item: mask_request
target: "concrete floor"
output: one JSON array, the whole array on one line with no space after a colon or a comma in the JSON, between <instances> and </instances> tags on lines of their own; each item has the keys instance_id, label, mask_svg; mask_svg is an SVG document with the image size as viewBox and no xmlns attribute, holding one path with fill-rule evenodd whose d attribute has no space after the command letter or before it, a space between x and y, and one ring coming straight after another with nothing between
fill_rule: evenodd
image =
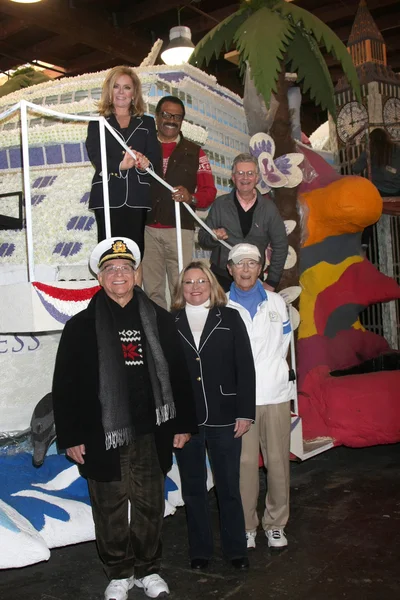
<instances>
[{"instance_id":1,"label":"concrete floor","mask_svg":"<svg viewBox=\"0 0 400 600\"><path fill-rule=\"evenodd\" d=\"M270 552L262 531L257 538L257 548L250 554L251 570L240 575L221 559L217 538L215 558L207 572L192 572L188 564L184 509L179 509L176 515L165 520L163 574L171 589L171 600L273 600L277 599L306 600L396 600L400 595L400 444L361 449L336 448L302 463L291 464L291 516L287 531L289 547L281 552ZM93 542L53 550L49 561L28 567L0 572L0 600L20 600L25 597L34 600L101 600L107 583ZM129 600L145 599L144 592L135 587L129 594ZM213 492L210 495L217 532L217 510Z\"/></svg>"}]
</instances>

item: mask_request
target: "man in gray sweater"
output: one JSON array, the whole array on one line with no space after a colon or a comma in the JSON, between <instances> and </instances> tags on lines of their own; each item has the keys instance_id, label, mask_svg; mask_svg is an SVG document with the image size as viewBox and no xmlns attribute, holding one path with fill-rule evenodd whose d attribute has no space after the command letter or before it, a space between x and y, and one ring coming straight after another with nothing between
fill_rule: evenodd
<instances>
[{"instance_id":1,"label":"man in gray sweater","mask_svg":"<svg viewBox=\"0 0 400 600\"><path fill-rule=\"evenodd\" d=\"M249 154L241 154L235 157L232 166L232 180L235 186L231 193L220 196L214 202L206 219L206 223L214 232L218 241L201 227L199 234L199 243L202 248L212 250L211 257L211 269L224 289L228 292L232 280L226 268L228 260L229 249L222 245L218 240L224 240L232 246L243 242L257 246L263 258L267 247L271 244L272 252L266 280L263 285L267 290L274 291L280 280L286 259L288 248L287 235L283 221L273 201L263 196L255 189L259 178L259 170L257 159Z\"/></svg>"}]
</instances>

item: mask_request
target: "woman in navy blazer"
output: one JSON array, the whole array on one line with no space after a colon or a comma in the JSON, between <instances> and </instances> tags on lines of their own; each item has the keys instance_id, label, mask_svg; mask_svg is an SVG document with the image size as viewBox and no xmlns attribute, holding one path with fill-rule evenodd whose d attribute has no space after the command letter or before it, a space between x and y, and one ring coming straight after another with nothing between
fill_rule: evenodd
<instances>
[{"instance_id":1,"label":"woman in navy blazer","mask_svg":"<svg viewBox=\"0 0 400 600\"><path fill-rule=\"evenodd\" d=\"M187 362L195 396L199 433L194 435L182 450L175 450L182 483L182 494L186 507L191 566L194 570L206 568L213 553L213 540L207 493L206 447L210 461L219 504L221 544L224 555L238 569L248 568L247 550L243 512L239 487L239 473L241 446L241 436L247 432L255 417L255 373L250 342L244 325L237 312L226 307L226 296L210 269L203 262L193 261L181 272L172 309L175 313L175 320Z\"/></svg>"},{"instance_id":2,"label":"woman in navy blazer","mask_svg":"<svg viewBox=\"0 0 400 600\"><path fill-rule=\"evenodd\" d=\"M111 228L111 235L131 238L138 244L142 257L144 249L144 230L146 214L151 208L150 189L152 178L145 170L149 165L158 164L161 159L160 146L157 139L154 118L144 115L145 106L142 96L140 80L132 68L123 66L117 66L110 70L104 81L101 98L98 105L99 114L105 117L122 141L136 153L136 161L129 155L106 128L106 142ZM95 211L99 242L105 239L105 226L99 127L96 121L89 122L86 144L88 155L95 169L89 201L89 208Z\"/></svg>"}]
</instances>

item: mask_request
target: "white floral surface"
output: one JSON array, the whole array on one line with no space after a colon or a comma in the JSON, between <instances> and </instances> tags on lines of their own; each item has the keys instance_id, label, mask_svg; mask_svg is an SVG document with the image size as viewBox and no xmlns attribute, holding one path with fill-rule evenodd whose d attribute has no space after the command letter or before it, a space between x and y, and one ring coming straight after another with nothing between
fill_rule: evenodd
<instances>
[{"instance_id":1,"label":"white floral surface","mask_svg":"<svg viewBox=\"0 0 400 600\"><path fill-rule=\"evenodd\" d=\"M31 197L44 195L43 199L32 206L32 219L35 265L50 265L57 266L86 264L89 253L96 241L96 223L89 231L66 228L72 217L95 217L87 208L87 203L80 201L90 190L93 168L90 163L80 163L35 167L31 167ZM45 106L62 113L96 115L96 104L106 71L49 81L27 89L20 90L0 99L0 114L22 99ZM214 166L214 174L220 178L230 180L230 160L241 151L248 149L249 135L188 107L187 118L182 127L185 137L226 158L225 166ZM185 65L178 68L185 76L178 81L168 81L168 84L216 107L243 123L244 115L240 97L217 84L216 79L194 67ZM87 129L87 122L57 121L53 119L50 126L43 124L48 122L39 112L28 108L28 127L29 147L44 148L55 145L85 142ZM26 263L26 231L0 231L0 244L12 244L16 247L10 256L1 256L0 261L10 265L22 265ZM159 100L158 96L149 96L151 86L160 82L162 77L178 71L177 67L165 66L136 68L142 83L144 99L153 104ZM0 150L20 147L20 116L18 111L1 122ZM0 193L23 190L21 169L2 170L0 172ZM57 244L70 244L76 242L83 244L78 253L67 257L54 252ZM15 200L3 200L0 209L4 215L16 216L17 206ZM208 137L209 132L217 132L226 142L226 136L236 140L240 147L233 148ZM42 188L32 188L36 178L45 176L57 176L53 184ZM68 102L68 94L81 92L82 99ZM15 128L3 129L5 124L15 124Z\"/></svg>"},{"instance_id":2,"label":"white floral surface","mask_svg":"<svg viewBox=\"0 0 400 600\"><path fill-rule=\"evenodd\" d=\"M96 242L96 228L95 223L90 231L74 230L67 230L67 225L71 218L77 216L94 216L88 209L86 203L80 203L81 199L90 188L93 171L91 164L83 166L68 167L39 169L32 170L31 186L39 176L58 176L52 186L41 188L32 188L32 196L39 195L45 196L42 202L32 207L32 226L34 245L34 258L35 264L55 264L59 265L72 263L77 264L86 264L89 254ZM26 260L26 230L19 231L3 230L0 233L0 244L7 242L15 245L15 252L6 261L10 264L24 264ZM80 251L72 257L64 257L54 253L55 246L61 242L76 242L83 243ZM14 189L21 189L22 185L20 172L1 176L0 193Z\"/></svg>"}]
</instances>

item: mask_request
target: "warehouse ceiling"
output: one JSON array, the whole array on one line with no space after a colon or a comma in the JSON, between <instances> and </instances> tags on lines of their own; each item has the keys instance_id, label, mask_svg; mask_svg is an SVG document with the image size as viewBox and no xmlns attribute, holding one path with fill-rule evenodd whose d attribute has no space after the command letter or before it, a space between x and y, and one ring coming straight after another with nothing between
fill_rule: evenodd
<instances>
[{"instance_id":1,"label":"warehouse ceiling","mask_svg":"<svg viewBox=\"0 0 400 600\"><path fill-rule=\"evenodd\" d=\"M237 10L239 3L228 0L128 0L47 0L34 4L20 4L7 0L0 0L0 71L4 72L30 62L49 63L58 71L67 76L105 69L118 64L139 65L149 52L153 43L159 38L167 42L170 28L180 23L189 27L195 44L215 25ZM386 42L388 63L396 72L400 72L400 0L367 0L367 5ZM360 0L295 0L296 4L316 15L333 29L343 42L347 42ZM218 59L212 60L207 71L217 76L218 82L241 94L241 84L237 67L225 60L222 55ZM338 63L332 57L326 57L332 78L335 83L342 74Z\"/></svg>"}]
</instances>

